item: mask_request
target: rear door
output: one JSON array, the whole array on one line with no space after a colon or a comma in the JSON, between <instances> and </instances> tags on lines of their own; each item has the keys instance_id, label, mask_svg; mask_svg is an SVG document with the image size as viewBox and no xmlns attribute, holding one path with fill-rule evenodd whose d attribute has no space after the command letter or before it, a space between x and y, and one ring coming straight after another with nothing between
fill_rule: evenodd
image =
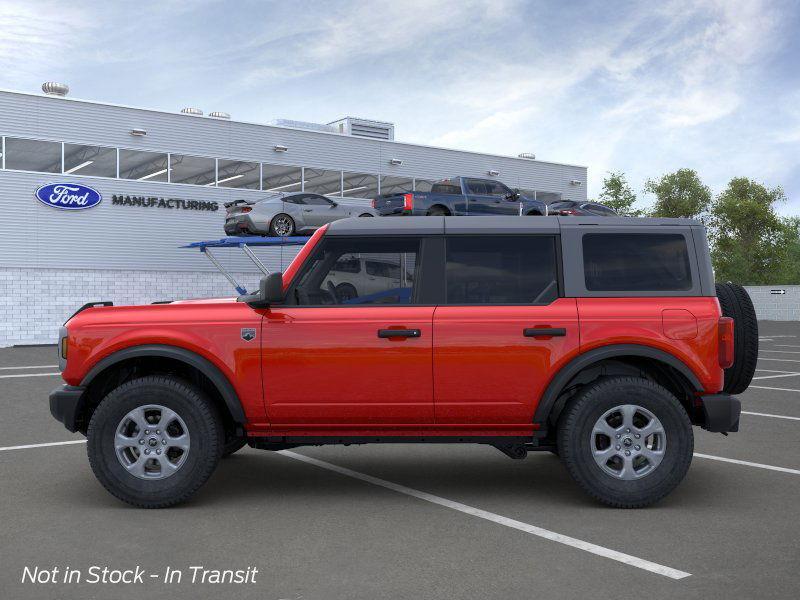
<instances>
[{"instance_id":1,"label":"rear door","mask_svg":"<svg viewBox=\"0 0 800 600\"><path fill-rule=\"evenodd\" d=\"M446 237L445 304L437 307L434 317L434 389L436 422L444 424L467 424L484 427L518 425L530 429L537 402L553 374L579 350L579 333L576 299L559 297L558 236L549 233L540 235L451 235Z\"/></svg>"},{"instance_id":2,"label":"rear door","mask_svg":"<svg viewBox=\"0 0 800 600\"><path fill-rule=\"evenodd\" d=\"M289 290L286 306L272 306L264 318L262 368L268 418L272 424L318 432L345 424L360 432L383 425L408 425L433 423L432 346L433 304L424 305L418 280L421 273L422 238L410 235L397 237L326 237L308 260ZM402 265L409 275L405 278L369 277L366 266L367 261L389 265Z\"/></svg>"}]
</instances>

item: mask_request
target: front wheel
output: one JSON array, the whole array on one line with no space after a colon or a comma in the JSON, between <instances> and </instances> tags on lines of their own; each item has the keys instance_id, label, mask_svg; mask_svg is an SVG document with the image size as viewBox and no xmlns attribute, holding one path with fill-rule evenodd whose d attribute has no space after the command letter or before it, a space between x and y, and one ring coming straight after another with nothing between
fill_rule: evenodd
<instances>
[{"instance_id":1,"label":"front wheel","mask_svg":"<svg viewBox=\"0 0 800 600\"><path fill-rule=\"evenodd\" d=\"M91 418L87 433L87 451L91 467L98 480L110 493L127 503L144 508L162 508L183 502L205 483L216 467L221 454L224 435L221 421L213 404L200 390L179 378L168 376L148 376L126 382L109 393L100 403Z\"/></svg>"},{"instance_id":2,"label":"front wheel","mask_svg":"<svg viewBox=\"0 0 800 600\"><path fill-rule=\"evenodd\" d=\"M614 377L588 384L564 409L559 420L558 433L558 452L573 479L594 498L605 504L621 508L638 508L654 503L670 493L686 475L693 456L693 431L688 415L675 396L659 385L647 379L632 377Z\"/></svg>"}]
</instances>

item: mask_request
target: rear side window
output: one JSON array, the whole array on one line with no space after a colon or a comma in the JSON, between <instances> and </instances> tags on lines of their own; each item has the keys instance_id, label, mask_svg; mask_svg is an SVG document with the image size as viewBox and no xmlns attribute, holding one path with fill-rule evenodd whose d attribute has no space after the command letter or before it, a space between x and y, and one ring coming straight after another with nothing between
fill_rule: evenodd
<instances>
[{"instance_id":1,"label":"rear side window","mask_svg":"<svg viewBox=\"0 0 800 600\"><path fill-rule=\"evenodd\" d=\"M547 304L558 298L556 241L554 236L480 236L458 237L452 236L446 240L446 299L448 304Z\"/></svg>"},{"instance_id":2,"label":"rear side window","mask_svg":"<svg viewBox=\"0 0 800 600\"><path fill-rule=\"evenodd\" d=\"M460 185L457 181L443 180L444 181L437 182L432 185L431 190L432 193L445 194L458 195L462 194Z\"/></svg>"},{"instance_id":3,"label":"rear side window","mask_svg":"<svg viewBox=\"0 0 800 600\"><path fill-rule=\"evenodd\" d=\"M599 233L583 235L583 258L586 289L592 291L683 291L692 289L691 271L686 241L682 234L635 234Z\"/></svg>"}]
</instances>

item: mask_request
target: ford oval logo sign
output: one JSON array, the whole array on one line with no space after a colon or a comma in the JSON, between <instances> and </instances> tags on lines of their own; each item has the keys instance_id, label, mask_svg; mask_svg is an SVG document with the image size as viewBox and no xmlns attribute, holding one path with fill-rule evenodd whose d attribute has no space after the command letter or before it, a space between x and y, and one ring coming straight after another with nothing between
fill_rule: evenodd
<instances>
[{"instance_id":1,"label":"ford oval logo sign","mask_svg":"<svg viewBox=\"0 0 800 600\"><path fill-rule=\"evenodd\" d=\"M36 198L45 205L65 210L79 210L94 207L102 201L102 195L97 191L92 188L80 184L68 183L57 183L40 186L35 193Z\"/></svg>"}]
</instances>

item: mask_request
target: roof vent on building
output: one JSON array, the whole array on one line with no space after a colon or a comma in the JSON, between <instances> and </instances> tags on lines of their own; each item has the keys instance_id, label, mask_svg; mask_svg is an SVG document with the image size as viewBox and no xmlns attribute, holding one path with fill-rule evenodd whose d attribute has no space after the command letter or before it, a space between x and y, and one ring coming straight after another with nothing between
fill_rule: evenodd
<instances>
[{"instance_id":1,"label":"roof vent on building","mask_svg":"<svg viewBox=\"0 0 800 600\"><path fill-rule=\"evenodd\" d=\"M214 112L210 112L208 116L212 118L223 119L230 119L231 117L230 113L218 111L212 111Z\"/></svg>"},{"instance_id":2,"label":"roof vent on building","mask_svg":"<svg viewBox=\"0 0 800 600\"><path fill-rule=\"evenodd\" d=\"M524 152L519 154L518 153L518 157L524 159L531 160L535 160L536 158L535 153Z\"/></svg>"},{"instance_id":3,"label":"roof vent on building","mask_svg":"<svg viewBox=\"0 0 800 600\"><path fill-rule=\"evenodd\" d=\"M352 136L394 141L394 124L390 123L352 117L349 116L329 124L335 127L337 132Z\"/></svg>"},{"instance_id":4,"label":"roof vent on building","mask_svg":"<svg viewBox=\"0 0 800 600\"><path fill-rule=\"evenodd\" d=\"M42 89L45 94L62 97L66 96L69 92L69 86L66 84L54 82L46 82L42 84Z\"/></svg>"},{"instance_id":5,"label":"roof vent on building","mask_svg":"<svg viewBox=\"0 0 800 600\"><path fill-rule=\"evenodd\" d=\"M188 107L181 109L180 113L197 116L202 116L204 112L200 109L192 107Z\"/></svg>"}]
</instances>

